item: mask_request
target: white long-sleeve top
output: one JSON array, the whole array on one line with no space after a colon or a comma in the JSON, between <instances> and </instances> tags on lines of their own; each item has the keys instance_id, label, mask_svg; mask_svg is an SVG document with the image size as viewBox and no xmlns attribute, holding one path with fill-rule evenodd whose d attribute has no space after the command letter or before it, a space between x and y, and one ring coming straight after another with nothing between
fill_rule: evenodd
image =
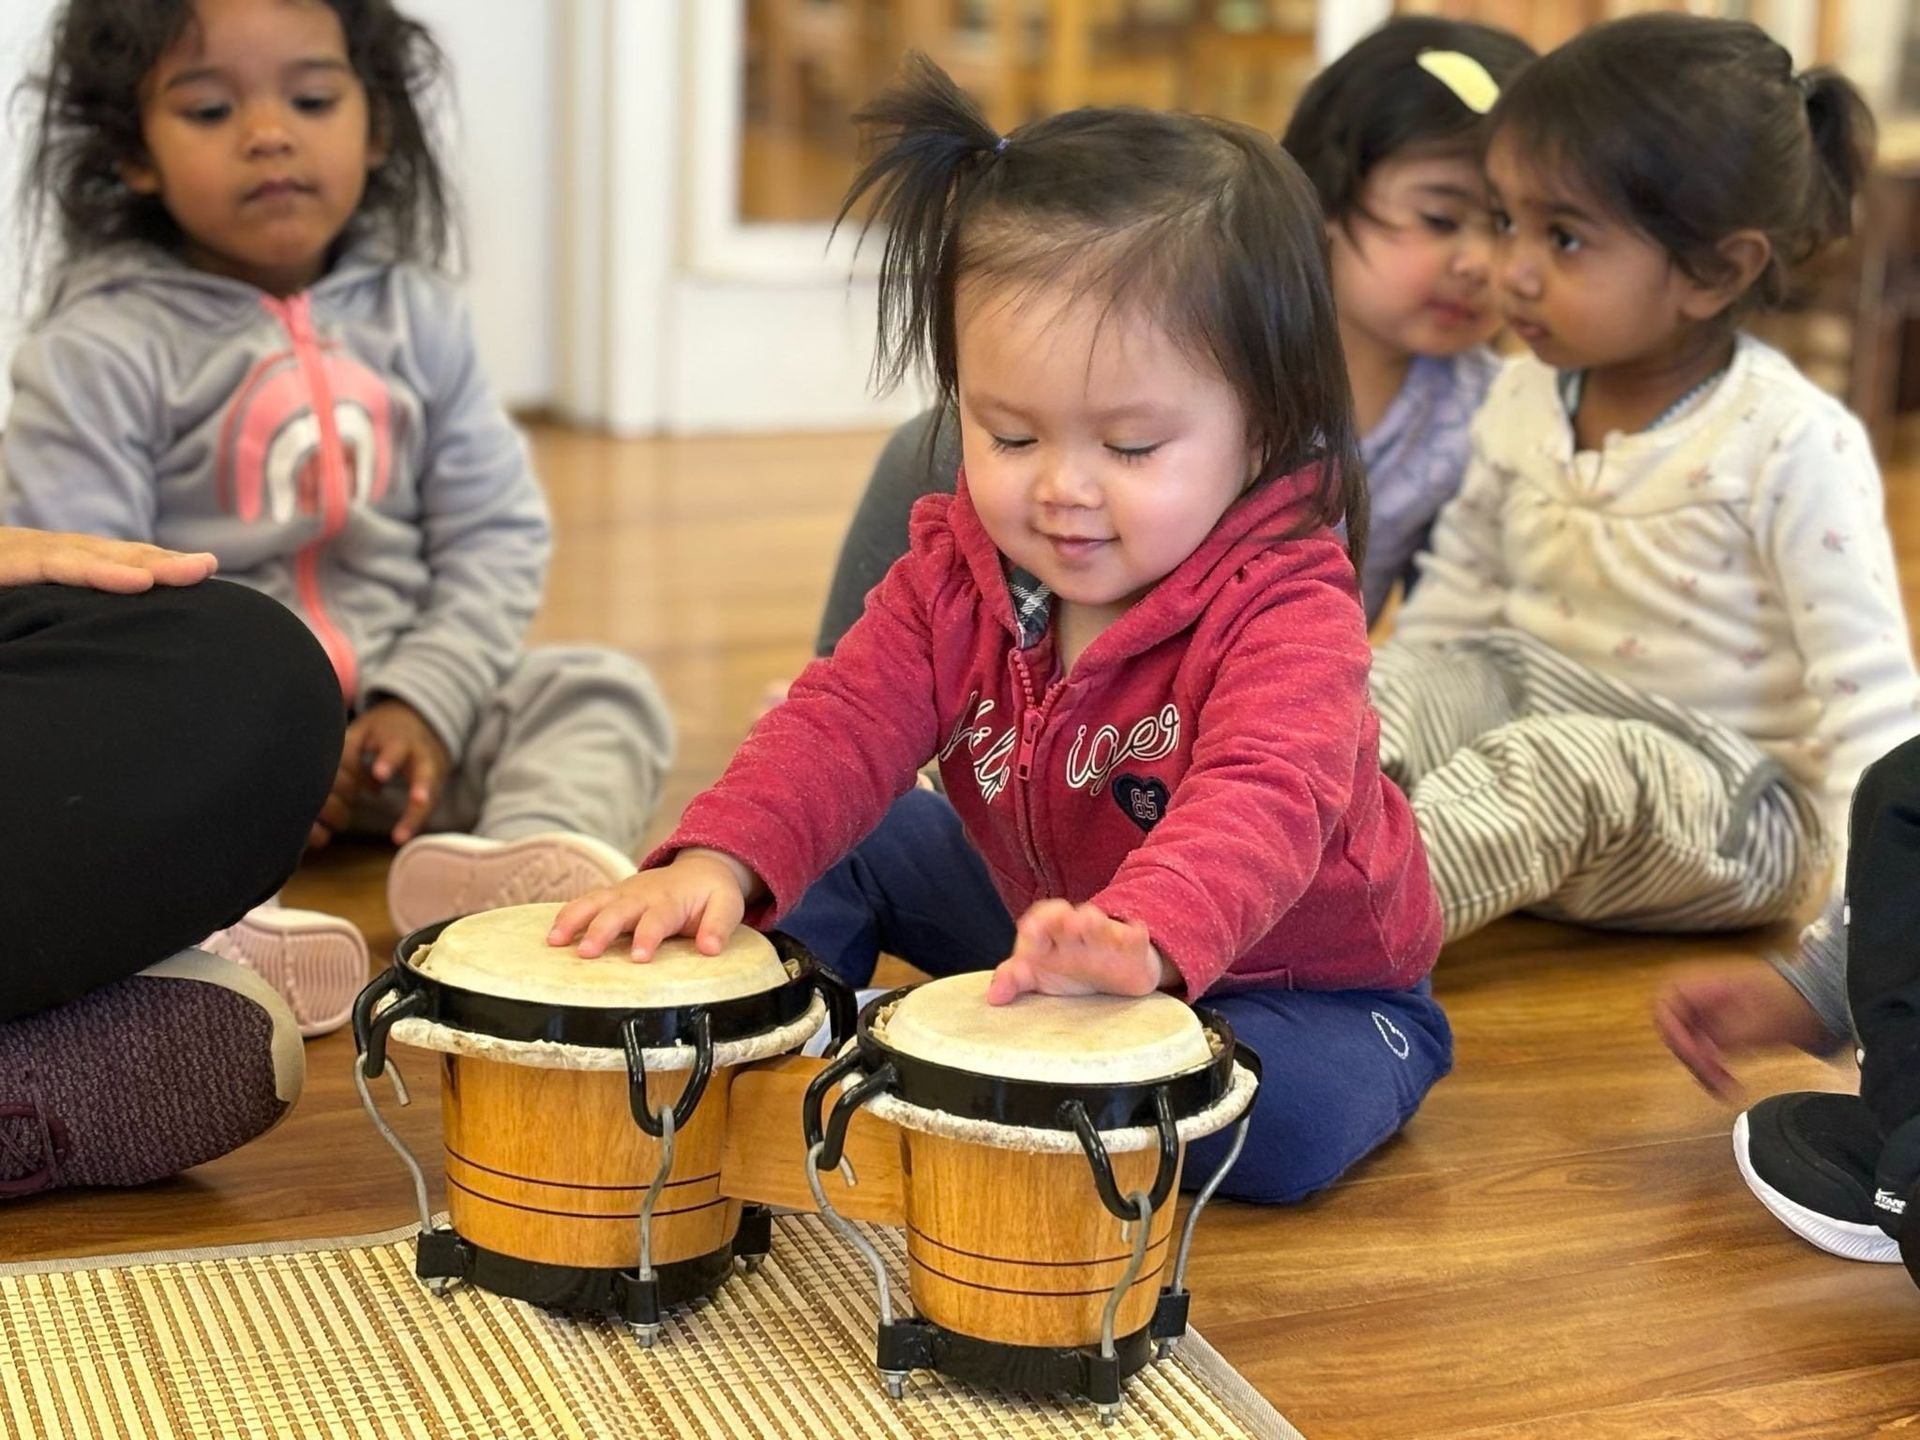
<instances>
[{"instance_id":1,"label":"white long-sleeve top","mask_svg":"<svg viewBox=\"0 0 1920 1440\"><path fill-rule=\"evenodd\" d=\"M1460 493L1438 516L1422 579L1400 612L1395 634L1415 643L1438 644L1497 626L1522 630L1594 670L1707 713L1750 737L1814 795L1837 848L1844 846L1851 793L1866 765L1920 730L1920 695L1877 470L1863 426L1773 349L1742 335L1729 368L1703 400L1678 418L1641 433L1608 435L1598 451L1578 451L1553 370L1528 355L1506 364L1474 424L1472 453Z\"/></svg>"}]
</instances>

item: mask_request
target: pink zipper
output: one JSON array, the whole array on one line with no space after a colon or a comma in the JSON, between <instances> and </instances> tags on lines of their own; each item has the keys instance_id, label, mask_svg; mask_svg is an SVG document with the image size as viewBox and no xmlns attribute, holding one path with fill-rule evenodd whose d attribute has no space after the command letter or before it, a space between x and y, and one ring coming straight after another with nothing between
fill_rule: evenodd
<instances>
[{"instance_id":1,"label":"pink zipper","mask_svg":"<svg viewBox=\"0 0 1920 1440\"><path fill-rule=\"evenodd\" d=\"M1022 734L1017 761L1017 777L1023 782L1030 778L1033 758L1039 734L1042 727L1042 717L1037 709L1030 707L1023 718Z\"/></svg>"},{"instance_id":2,"label":"pink zipper","mask_svg":"<svg viewBox=\"0 0 1920 1440\"><path fill-rule=\"evenodd\" d=\"M1034 841L1030 779L1037 742L1045 723L1045 711L1052 698L1051 692L1043 700L1036 702L1030 673L1019 651L1011 651L1008 657L1010 666L1016 673L1025 705L1021 723L1021 737L1016 760L1016 778L1020 783L1015 792L1015 805L1017 828L1026 857L1036 876L1044 893L1053 893L1056 889Z\"/></svg>"},{"instance_id":3,"label":"pink zipper","mask_svg":"<svg viewBox=\"0 0 1920 1440\"><path fill-rule=\"evenodd\" d=\"M312 324L310 295L302 291L283 301L264 295L261 303L288 333L301 374L305 379L319 432L320 491L319 504L321 523L319 536L295 555L295 582L301 601L308 611L311 627L333 665L345 698L351 703L358 690L357 658L346 635L327 612L319 579L319 560L326 543L344 530L350 502L350 490L329 380Z\"/></svg>"}]
</instances>

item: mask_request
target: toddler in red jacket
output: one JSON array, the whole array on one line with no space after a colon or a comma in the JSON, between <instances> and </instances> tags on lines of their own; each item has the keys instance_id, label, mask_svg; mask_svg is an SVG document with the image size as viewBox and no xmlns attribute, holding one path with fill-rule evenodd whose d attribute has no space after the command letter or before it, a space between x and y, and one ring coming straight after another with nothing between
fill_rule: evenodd
<instances>
[{"instance_id":1,"label":"toddler in red jacket","mask_svg":"<svg viewBox=\"0 0 1920 1440\"><path fill-rule=\"evenodd\" d=\"M1406 799L1379 770L1366 629L1353 563L1366 537L1366 495L1326 266L1327 235L1312 188L1270 137L1216 120L1131 110L1077 110L998 135L940 71L921 60L905 84L862 113L880 146L849 192L888 233L880 276L881 376L894 382L919 362L958 415L964 468L956 493L919 502L909 553L891 569L835 652L804 672L637 876L566 906L550 938L596 956L627 934L636 961L680 933L716 952L736 925L779 921L936 759L976 857L952 882L970 888L979 934L956 934L932 969L995 968L988 999L1007 1004L1024 992L1206 995L1267 1067L1249 1141L1228 1193L1283 1202L1322 1187L1402 1125L1451 1062L1451 1035L1425 981L1440 943L1438 907ZM872 945L820 956L858 982Z\"/></svg>"}]
</instances>

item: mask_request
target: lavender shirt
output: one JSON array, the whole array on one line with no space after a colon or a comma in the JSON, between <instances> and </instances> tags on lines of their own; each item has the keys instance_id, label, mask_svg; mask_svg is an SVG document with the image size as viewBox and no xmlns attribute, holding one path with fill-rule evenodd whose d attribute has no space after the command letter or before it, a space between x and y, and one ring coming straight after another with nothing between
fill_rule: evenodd
<instances>
[{"instance_id":1,"label":"lavender shirt","mask_svg":"<svg viewBox=\"0 0 1920 1440\"><path fill-rule=\"evenodd\" d=\"M1412 587L1417 577L1414 557L1426 548L1436 514L1459 489L1469 456L1471 422L1499 368L1500 360L1489 348L1477 347L1450 358L1416 356L1401 387L1378 424L1362 440L1362 457L1368 473L1371 507L1367 552L1361 585L1368 623L1377 619L1397 579Z\"/></svg>"}]
</instances>

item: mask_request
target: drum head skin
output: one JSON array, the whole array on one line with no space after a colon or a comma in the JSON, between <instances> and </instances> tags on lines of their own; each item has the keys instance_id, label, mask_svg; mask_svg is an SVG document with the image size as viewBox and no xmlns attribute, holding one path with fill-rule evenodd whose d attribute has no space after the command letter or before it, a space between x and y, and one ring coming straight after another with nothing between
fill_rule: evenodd
<instances>
[{"instance_id":1,"label":"drum head skin","mask_svg":"<svg viewBox=\"0 0 1920 1440\"><path fill-rule=\"evenodd\" d=\"M1067 1085L1147 1083L1209 1065L1215 1049L1195 1011L1170 995L1157 993L1142 997L1024 995L1005 1006L989 1006L984 998L991 972L980 971L937 979L910 989L875 1028L877 1036L898 1052L943 1066L993 1077Z\"/></svg>"},{"instance_id":2,"label":"drum head skin","mask_svg":"<svg viewBox=\"0 0 1920 1440\"><path fill-rule=\"evenodd\" d=\"M556 1006L623 1009L660 1008L711 1003L764 993L788 984L792 977L765 935L740 926L718 956L700 954L691 939L675 938L662 943L652 961L635 963L622 945L592 960L579 956L572 947L550 946L545 939L561 906L555 902L509 907L470 915L451 923L413 963L421 973L448 986L494 996Z\"/></svg>"}]
</instances>

